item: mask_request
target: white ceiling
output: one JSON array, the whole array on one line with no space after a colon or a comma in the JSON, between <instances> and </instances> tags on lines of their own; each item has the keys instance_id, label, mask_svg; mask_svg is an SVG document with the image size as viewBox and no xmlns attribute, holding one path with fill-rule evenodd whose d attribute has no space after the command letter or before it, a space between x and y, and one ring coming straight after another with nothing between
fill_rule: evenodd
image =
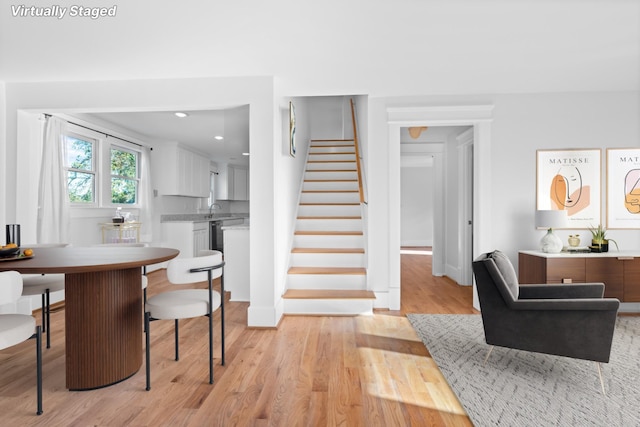
<instances>
[{"instance_id":1,"label":"white ceiling","mask_svg":"<svg viewBox=\"0 0 640 427\"><path fill-rule=\"evenodd\" d=\"M215 161L223 163L247 164L250 158L241 154L249 152L249 105L219 110L182 110L189 115L183 118L176 117L175 111L117 112L93 113L77 113L71 115L87 122L124 132L153 146L166 142L176 142L188 146ZM213 136L222 136L224 140L216 140Z\"/></svg>"},{"instance_id":2,"label":"white ceiling","mask_svg":"<svg viewBox=\"0 0 640 427\"><path fill-rule=\"evenodd\" d=\"M0 13L0 81L59 81L218 77L223 76L275 76L279 93L289 96L364 94L371 96L392 96L640 90L640 1L632 0L367 0L307 2L288 0L204 1L142 0L112 3L117 5L116 17L95 19L66 17L58 18L13 17L8 3ZM77 3L73 0L56 1L63 7ZM51 6L51 2L37 0L28 4Z\"/></svg>"},{"instance_id":3,"label":"white ceiling","mask_svg":"<svg viewBox=\"0 0 640 427\"><path fill-rule=\"evenodd\" d=\"M241 76L274 76L279 95L287 96L311 96L363 94L374 97L465 95L465 102L487 94L592 91L640 91L640 1L634 0L373 0L302 2L293 0L217 2L201 0L142 0L134 2L113 2L117 7L116 16L96 19L72 18L13 17L9 5L0 12L0 82L63 81L94 81ZM248 111L236 116L218 111L196 112L179 122L167 112L82 114L88 119L110 122L154 141L168 140L188 144L216 159L238 158L243 151L248 151ZM220 122L224 122L224 143L214 143L210 137L219 132ZM76 4L75 0L61 0L55 3L63 8ZM38 0L29 4L51 7L50 1Z\"/></svg>"}]
</instances>

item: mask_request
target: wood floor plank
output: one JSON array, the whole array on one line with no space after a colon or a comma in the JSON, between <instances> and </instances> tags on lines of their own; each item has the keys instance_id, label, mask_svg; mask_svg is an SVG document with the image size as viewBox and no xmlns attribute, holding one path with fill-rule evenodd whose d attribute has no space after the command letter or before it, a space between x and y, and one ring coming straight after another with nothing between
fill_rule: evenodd
<instances>
[{"instance_id":1,"label":"wood floor plank","mask_svg":"<svg viewBox=\"0 0 640 427\"><path fill-rule=\"evenodd\" d=\"M473 313L471 288L458 286L449 279L430 276L431 260L429 256L402 255L402 310L374 310L374 315L353 317L289 316L283 318L277 330L246 328L248 303L226 301L226 366L220 366L220 329L214 326L214 385L208 384L207 319L180 322L180 361L173 361L173 321L152 322L152 390L145 391L144 363L139 372L127 380L107 388L81 392L69 392L64 387L64 307L52 314L52 349L43 349L44 415L35 416L35 344L32 340L0 352L0 425L68 426L98 425L211 426L338 425L361 426L393 425L397 426L420 425L470 426L470 421L426 349L405 317L406 313ZM163 269L149 274L149 295L172 288ZM217 327L220 316L213 316Z\"/></svg>"}]
</instances>

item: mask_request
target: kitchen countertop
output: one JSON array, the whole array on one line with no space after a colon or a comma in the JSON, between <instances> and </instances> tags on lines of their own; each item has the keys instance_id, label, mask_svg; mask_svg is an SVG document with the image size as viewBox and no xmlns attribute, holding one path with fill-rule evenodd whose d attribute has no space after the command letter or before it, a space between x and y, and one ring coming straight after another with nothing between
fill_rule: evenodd
<instances>
[{"instance_id":1,"label":"kitchen countertop","mask_svg":"<svg viewBox=\"0 0 640 427\"><path fill-rule=\"evenodd\" d=\"M235 219L242 219L249 218L249 213L220 213L211 215L207 214L171 214L161 215L160 221L161 223L174 222L205 222L226 220Z\"/></svg>"},{"instance_id":2,"label":"kitchen countertop","mask_svg":"<svg viewBox=\"0 0 640 427\"><path fill-rule=\"evenodd\" d=\"M220 228L224 231L229 230L248 230L250 229L250 225L246 224L240 224L236 225L223 226Z\"/></svg>"}]
</instances>

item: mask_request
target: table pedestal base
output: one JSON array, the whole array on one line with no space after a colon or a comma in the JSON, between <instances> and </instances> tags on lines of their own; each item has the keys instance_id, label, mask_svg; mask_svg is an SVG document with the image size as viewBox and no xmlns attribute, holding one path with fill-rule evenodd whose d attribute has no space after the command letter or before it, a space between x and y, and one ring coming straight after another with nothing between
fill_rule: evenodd
<instances>
[{"instance_id":1,"label":"table pedestal base","mask_svg":"<svg viewBox=\"0 0 640 427\"><path fill-rule=\"evenodd\" d=\"M135 374L142 365L142 336L143 332L142 311L141 269L136 267L127 269L81 273L67 273L65 277L66 370L66 387L71 390L90 390L115 384Z\"/></svg>"}]
</instances>

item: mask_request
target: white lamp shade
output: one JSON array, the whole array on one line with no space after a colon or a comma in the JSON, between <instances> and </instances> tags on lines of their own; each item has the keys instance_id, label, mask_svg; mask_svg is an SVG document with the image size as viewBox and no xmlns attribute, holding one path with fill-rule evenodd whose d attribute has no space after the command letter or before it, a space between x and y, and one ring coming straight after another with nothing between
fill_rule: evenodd
<instances>
[{"instance_id":1,"label":"white lamp shade","mask_svg":"<svg viewBox=\"0 0 640 427\"><path fill-rule=\"evenodd\" d=\"M535 223L537 228L562 228L567 226L567 214L566 210L537 210L535 216Z\"/></svg>"}]
</instances>

